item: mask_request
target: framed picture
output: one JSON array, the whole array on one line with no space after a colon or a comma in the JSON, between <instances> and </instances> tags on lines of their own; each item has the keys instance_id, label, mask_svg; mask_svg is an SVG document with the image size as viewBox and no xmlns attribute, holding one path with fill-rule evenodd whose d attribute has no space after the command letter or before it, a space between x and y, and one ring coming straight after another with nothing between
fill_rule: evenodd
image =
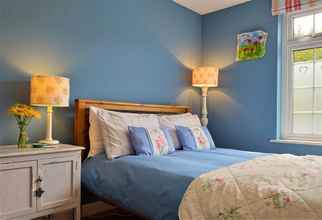
<instances>
[{"instance_id":1,"label":"framed picture","mask_svg":"<svg viewBox=\"0 0 322 220\"><path fill-rule=\"evenodd\" d=\"M267 38L268 34L266 32L262 31L256 31L252 32L244 33L238 35L237 38L237 56L236 60L239 61L252 60L261 58L265 56L266 50L266 46Z\"/></svg>"}]
</instances>

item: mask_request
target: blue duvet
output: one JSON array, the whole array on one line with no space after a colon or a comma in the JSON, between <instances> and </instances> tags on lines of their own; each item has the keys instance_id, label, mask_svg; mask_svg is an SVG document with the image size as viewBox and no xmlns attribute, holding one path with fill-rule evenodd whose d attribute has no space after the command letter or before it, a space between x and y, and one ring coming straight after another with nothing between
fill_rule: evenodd
<instances>
[{"instance_id":1,"label":"blue duvet","mask_svg":"<svg viewBox=\"0 0 322 220\"><path fill-rule=\"evenodd\" d=\"M82 166L82 184L88 189L102 199L116 201L123 207L141 214L146 217L152 220L177 220L179 205L185 191L191 182L197 177L202 174L215 169L256 158L266 154L218 148L210 152L177 151L169 155L156 157L138 156L128 156L113 160L107 160L104 154L100 154L86 160Z\"/></svg>"}]
</instances>

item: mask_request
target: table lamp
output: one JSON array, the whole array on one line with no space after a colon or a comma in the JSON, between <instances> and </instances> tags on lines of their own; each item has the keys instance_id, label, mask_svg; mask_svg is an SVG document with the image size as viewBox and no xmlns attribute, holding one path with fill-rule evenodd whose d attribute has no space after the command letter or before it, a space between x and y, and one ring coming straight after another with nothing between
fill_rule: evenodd
<instances>
[{"instance_id":1,"label":"table lamp","mask_svg":"<svg viewBox=\"0 0 322 220\"><path fill-rule=\"evenodd\" d=\"M31 105L38 106L43 106L47 107L47 111L46 134L46 138L38 142L49 145L54 144L59 144L59 141L52 138L52 117L53 107L69 107L69 79L63 77L43 75L33 75L31 79L31 83L30 88L31 88L30 95L30 99Z\"/></svg>"},{"instance_id":2,"label":"table lamp","mask_svg":"<svg viewBox=\"0 0 322 220\"><path fill-rule=\"evenodd\" d=\"M192 86L196 87L200 87L202 90L202 105L201 122L203 126L207 126L208 122L208 118L207 117L208 113L207 108L207 102L208 88L211 87L217 87L218 85L218 75L219 71L217 68L213 67L199 67L193 70L192 79Z\"/></svg>"}]
</instances>

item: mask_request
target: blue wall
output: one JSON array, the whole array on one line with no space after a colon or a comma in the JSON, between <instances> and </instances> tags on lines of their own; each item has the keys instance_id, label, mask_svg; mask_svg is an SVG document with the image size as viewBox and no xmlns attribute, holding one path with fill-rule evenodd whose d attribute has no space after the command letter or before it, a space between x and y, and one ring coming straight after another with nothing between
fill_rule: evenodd
<instances>
[{"instance_id":1,"label":"blue wall","mask_svg":"<svg viewBox=\"0 0 322 220\"><path fill-rule=\"evenodd\" d=\"M276 126L277 60L277 52L278 18L271 15L271 1L265 0L252 0L251 2L214 13L208 15L203 17L203 61L205 65L214 65L221 68L220 79L220 88L211 90L209 97L209 126L215 137L217 146L232 147L241 149L268 152L272 152L302 154L322 154L322 147L297 145L277 144L271 144L268 140L276 138ZM235 62L236 46L236 34L253 30L262 30L269 33L266 57L262 59L237 63Z\"/></svg>"},{"instance_id":2,"label":"blue wall","mask_svg":"<svg viewBox=\"0 0 322 220\"><path fill-rule=\"evenodd\" d=\"M7 115L7 108L17 102L29 103L29 87L28 82L32 73L41 73L62 75L71 78L71 108L55 109L54 122L55 137L66 143L72 143L73 119L73 99L80 98L106 99L121 101L133 101L149 103L175 103L191 105L197 113L200 105L200 91L191 88L190 78L191 74L190 69L202 63L206 65L215 65L221 68L220 81L220 88L210 90L209 101L209 126L219 146L268 152L287 152L299 154L322 154L322 148L298 145L270 144L269 140L275 138L276 128L277 40L277 17L271 16L271 0L253 0L248 3L207 15L202 17L177 5L170 0L111 0L107 1L99 0L30 0L26 1L16 0L1 0L0 14L0 144L15 144L17 130L14 120ZM267 53L262 60L235 63L236 37L238 33L255 30L263 30L269 33ZM44 119L33 123L29 130L32 141L44 137Z\"/></svg>"},{"instance_id":3,"label":"blue wall","mask_svg":"<svg viewBox=\"0 0 322 220\"><path fill-rule=\"evenodd\" d=\"M71 78L71 108L54 109L54 136L64 142L71 143L73 130L73 99L80 98L104 99L122 101L133 101L149 103L176 103L196 106L198 111L199 105L199 94L197 90L192 90L189 78L191 74L190 69L200 64L202 45L201 16L179 6L170 0L138 0L30 0L26 1L16 0L1 0L0 19L0 144L10 144L15 143L17 130L14 120L7 115L7 108L17 102L29 103L29 87L28 83L31 73L41 73L62 75ZM44 134L44 118L40 121L35 122L30 126L29 133L32 141L42 138Z\"/></svg>"}]
</instances>

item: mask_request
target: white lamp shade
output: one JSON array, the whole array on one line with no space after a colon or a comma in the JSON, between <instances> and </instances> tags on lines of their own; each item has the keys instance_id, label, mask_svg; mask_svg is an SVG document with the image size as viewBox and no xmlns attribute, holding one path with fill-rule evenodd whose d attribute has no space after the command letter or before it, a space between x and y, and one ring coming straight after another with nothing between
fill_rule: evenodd
<instances>
[{"instance_id":1,"label":"white lamp shade","mask_svg":"<svg viewBox=\"0 0 322 220\"><path fill-rule=\"evenodd\" d=\"M199 67L193 70L192 79L192 86L197 87L217 87L218 85L218 77L219 71L217 68L213 67Z\"/></svg>"},{"instance_id":2,"label":"white lamp shade","mask_svg":"<svg viewBox=\"0 0 322 220\"><path fill-rule=\"evenodd\" d=\"M70 90L69 92L70 83L68 78L60 77L56 76L40 75L33 75L31 80L30 99L31 105L40 106L68 107L69 106L69 102Z\"/></svg>"}]
</instances>

